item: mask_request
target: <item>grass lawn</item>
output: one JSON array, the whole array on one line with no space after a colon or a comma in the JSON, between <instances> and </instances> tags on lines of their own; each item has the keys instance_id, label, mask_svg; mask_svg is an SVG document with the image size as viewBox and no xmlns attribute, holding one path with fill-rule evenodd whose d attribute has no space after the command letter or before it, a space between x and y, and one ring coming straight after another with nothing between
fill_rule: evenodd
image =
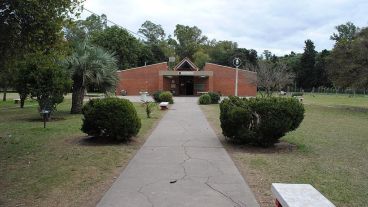
<instances>
[{"instance_id":1,"label":"grass lawn","mask_svg":"<svg viewBox=\"0 0 368 207\"><path fill-rule=\"evenodd\" d=\"M37 111L37 103L27 101L24 109L17 108L12 100L5 102L0 101L0 206L94 206L124 167L144 142L150 131L162 116L164 112L156 110L151 119L147 119L143 107L137 102L135 106L142 121L142 127L137 137L131 142L127 144L97 144L88 141L80 130L81 124L81 115L69 115L71 100L67 99L59 105L52 121L47 123L47 128L43 129L43 124Z\"/></svg>"},{"instance_id":2,"label":"grass lawn","mask_svg":"<svg viewBox=\"0 0 368 207\"><path fill-rule=\"evenodd\" d=\"M304 100L306 109L305 118L300 127L295 131L287 134L282 140L296 145L298 149L278 148L265 149L246 146L235 146L226 142L221 133L218 105L209 105L201 107L243 175L255 193L257 198L262 206L274 206L270 189L273 182L299 183L310 183L337 206L345 206L349 207L360 206L368 206L368 112L368 97L357 97L318 95L314 96L306 95Z\"/></svg>"}]
</instances>

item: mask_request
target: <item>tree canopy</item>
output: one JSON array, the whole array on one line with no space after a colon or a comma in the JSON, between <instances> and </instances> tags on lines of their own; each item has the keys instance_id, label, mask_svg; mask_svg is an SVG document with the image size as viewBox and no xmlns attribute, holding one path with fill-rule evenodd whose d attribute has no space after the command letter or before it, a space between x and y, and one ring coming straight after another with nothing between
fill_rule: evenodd
<instances>
[{"instance_id":1,"label":"tree canopy","mask_svg":"<svg viewBox=\"0 0 368 207\"><path fill-rule=\"evenodd\" d=\"M344 88L349 87L354 89L359 88L368 88L368 56L367 58L368 50L368 28L364 28L357 33L351 41L340 41L336 43L334 47L328 60L328 74L332 81L335 86Z\"/></svg>"},{"instance_id":2,"label":"tree canopy","mask_svg":"<svg viewBox=\"0 0 368 207\"><path fill-rule=\"evenodd\" d=\"M117 26L111 26L97 33L91 38L91 42L96 45L104 48L109 51L114 52L118 60L117 64L119 69L123 69L140 66L139 61L143 46L141 42L129 33L128 31Z\"/></svg>"},{"instance_id":3,"label":"tree canopy","mask_svg":"<svg viewBox=\"0 0 368 207\"><path fill-rule=\"evenodd\" d=\"M161 25L156 24L148 20L144 22L138 32L139 33L145 36L147 40L145 42L149 44L156 44L160 41L163 41L165 37L165 33L163 27L162 29Z\"/></svg>"}]
</instances>

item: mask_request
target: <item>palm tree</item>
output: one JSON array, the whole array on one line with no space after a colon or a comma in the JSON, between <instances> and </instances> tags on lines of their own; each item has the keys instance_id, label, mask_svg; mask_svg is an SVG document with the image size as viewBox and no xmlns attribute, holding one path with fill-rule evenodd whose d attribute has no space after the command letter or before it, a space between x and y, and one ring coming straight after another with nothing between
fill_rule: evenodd
<instances>
[{"instance_id":1,"label":"palm tree","mask_svg":"<svg viewBox=\"0 0 368 207\"><path fill-rule=\"evenodd\" d=\"M87 40L79 43L75 46L74 51L72 55L66 59L67 66L71 73L71 77L73 81L72 90L72 103L71 112L72 114L81 113L83 102L84 97L86 89L89 85L95 85L99 86L100 90L106 93L114 90L117 82L117 61L113 54L108 52L101 48L96 46L89 45Z\"/></svg>"}]
</instances>

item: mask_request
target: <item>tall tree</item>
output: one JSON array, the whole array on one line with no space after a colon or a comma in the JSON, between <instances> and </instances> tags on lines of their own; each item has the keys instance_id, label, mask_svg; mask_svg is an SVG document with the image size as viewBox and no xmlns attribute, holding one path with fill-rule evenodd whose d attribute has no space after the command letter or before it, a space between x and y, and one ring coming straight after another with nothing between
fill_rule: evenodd
<instances>
[{"instance_id":1,"label":"tall tree","mask_svg":"<svg viewBox=\"0 0 368 207\"><path fill-rule=\"evenodd\" d=\"M236 42L228 41L218 41L220 42L215 42L213 46L209 48L209 54L212 62L218 64L228 66L232 66L232 56L234 55L235 51L238 47L237 43Z\"/></svg>"},{"instance_id":2,"label":"tall tree","mask_svg":"<svg viewBox=\"0 0 368 207\"><path fill-rule=\"evenodd\" d=\"M0 71L0 88L4 89L3 90L3 96L2 100L5 101L7 100L7 92L9 88L13 88L15 83L15 75L16 75L15 71L16 67L16 63L14 59L10 59L13 61L5 61L6 64L4 64Z\"/></svg>"},{"instance_id":3,"label":"tall tree","mask_svg":"<svg viewBox=\"0 0 368 207\"><path fill-rule=\"evenodd\" d=\"M33 52L38 51L45 52L49 52L63 40L63 33L62 28L71 17L71 15L79 6L82 0L34 0L30 1L18 0L4 0L0 3L1 19L5 19L9 23L2 25L1 29L8 32L1 35L4 39L12 39L12 42L16 41L16 45L22 49L22 51Z\"/></svg>"},{"instance_id":4,"label":"tall tree","mask_svg":"<svg viewBox=\"0 0 368 207\"><path fill-rule=\"evenodd\" d=\"M107 27L106 23L107 19L106 15L96 16L98 15L93 14L89 16L84 20L79 20L70 22L64 29L65 31L65 36L67 40L73 44L77 44L78 42L83 41L87 38L89 38L95 34L102 31Z\"/></svg>"},{"instance_id":5,"label":"tall tree","mask_svg":"<svg viewBox=\"0 0 368 207\"><path fill-rule=\"evenodd\" d=\"M82 0L34 0L30 1L18 0L1 0L0 4L0 69L9 73L2 73L4 77L9 77L16 72L13 66L19 60L23 60L26 53L31 53L42 56L38 59L44 59L44 55L51 54L58 50L62 50L64 48L64 44L62 28L64 24L70 20L71 16L78 8ZM12 83L12 85L16 85L16 83Z\"/></svg>"},{"instance_id":6,"label":"tall tree","mask_svg":"<svg viewBox=\"0 0 368 207\"><path fill-rule=\"evenodd\" d=\"M367 55L368 51L368 28L364 28L350 41L340 41L336 43L328 59L328 65L327 67L330 78L335 86L345 88L349 87L354 89L361 88L368 89L368 59Z\"/></svg>"},{"instance_id":7,"label":"tall tree","mask_svg":"<svg viewBox=\"0 0 368 207\"><path fill-rule=\"evenodd\" d=\"M153 22L146 20L142 25L138 32L147 38L143 41L146 46L147 47L143 47L143 51L146 54L150 53L151 55L152 56L145 58L146 57L141 57L142 61L150 64L160 62L167 61L168 57L172 55L168 54L169 49L169 45L165 37L166 36L164 30L161 25L153 23Z\"/></svg>"},{"instance_id":8,"label":"tall tree","mask_svg":"<svg viewBox=\"0 0 368 207\"><path fill-rule=\"evenodd\" d=\"M180 58L184 58L187 57L192 60L194 54L200 47L200 45L206 42L208 38L207 37L202 35L202 32L198 27L194 26L193 27L177 24L175 29L174 31L174 35L178 41L178 43L176 47L176 53Z\"/></svg>"},{"instance_id":9,"label":"tall tree","mask_svg":"<svg viewBox=\"0 0 368 207\"><path fill-rule=\"evenodd\" d=\"M266 61L270 61L272 57L272 52L268 50L264 50L263 53L264 58Z\"/></svg>"},{"instance_id":10,"label":"tall tree","mask_svg":"<svg viewBox=\"0 0 368 207\"><path fill-rule=\"evenodd\" d=\"M352 22L347 22L346 24L342 24L335 27L337 31L337 33L333 33L330 37L330 39L336 41L336 42L343 41L349 41L353 40L353 39L358 32L359 30L359 28L355 26Z\"/></svg>"},{"instance_id":11,"label":"tall tree","mask_svg":"<svg viewBox=\"0 0 368 207\"><path fill-rule=\"evenodd\" d=\"M114 58L112 54L99 47L89 45L86 40L76 45L75 49L72 55L68 57L66 61L67 67L70 71L73 82L72 95L72 101L71 114L81 113L82 106L85 93L87 87L92 84L99 86L102 91L106 92L114 90L117 80L116 72L117 70L116 62L118 61Z\"/></svg>"},{"instance_id":12,"label":"tall tree","mask_svg":"<svg viewBox=\"0 0 368 207\"><path fill-rule=\"evenodd\" d=\"M123 70L128 68L140 66L142 65L140 60L142 45L138 40L127 31L117 26L108 27L108 28L94 35L91 39L91 43L98 46L102 47L109 51L113 52L116 55L118 62L117 64L119 69Z\"/></svg>"},{"instance_id":13,"label":"tall tree","mask_svg":"<svg viewBox=\"0 0 368 207\"><path fill-rule=\"evenodd\" d=\"M321 52L317 54L316 58L315 69L315 87L323 86L326 87L331 87L332 85L328 77L327 70L327 60L330 54L331 53L327 50L322 50Z\"/></svg>"},{"instance_id":14,"label":"tall tree","mask_svg":"<svg viewBox=\"0 0 368 207\"><path fill-rule=\"evenodd\" d=\"M149 44L158 44L159 41L163 41L165 38L165 34L164 30L161 25L156 24L148 20L142 24L140 30L139 28L138 32L146 37L146 41L145 42Z\"/></svg>"},{"instance_id":15,"label":"tall tree","mask_svg":"<svg viewBox=\"0 0 368 207\"><path fill-rule=\"evenodd\" d=\"M196 65L201 69L203 68L206 63L206 62L210 61L210 59L209 55L202 50L198 50L193 56L193 60Z\"/></svg>"},{"instance_id":16,"label":"tall tree","mask_svg":"<svg viewBox=\"0 0 368 207\"><path fill-rule=\"evenodd\" d=\"M296 76L298 86L304 89L311 89L311 88L316 86L316 75L315 70L316 56L317 52L315 51L315 47L313 42L309 39L305 41L304 53L302 55L300 65L300 69L297 73L297 78Z\"/></svg>"},{"instance_id":17,"label":"tall tree","mask_svg":"<svg viewBox=\"0 0 368 207\"><path fill-rule=\"evenodd\" d=\"M228 61L228 66L234 67L232 62L235 57L238 57L242 62L242 66L241 64L240 68L245 69L250 69L257 65L257 52L254 50L249 50L245 48L236 48Z\"/></svg>"}]
</instances>

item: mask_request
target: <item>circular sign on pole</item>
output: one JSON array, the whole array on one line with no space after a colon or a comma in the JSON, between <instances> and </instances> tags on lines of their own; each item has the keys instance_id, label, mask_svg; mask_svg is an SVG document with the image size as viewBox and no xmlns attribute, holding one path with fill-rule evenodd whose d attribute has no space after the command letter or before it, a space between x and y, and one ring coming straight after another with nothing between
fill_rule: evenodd
<instances>
[{"instance_id":1,"label":"circular sign on pole","mask_svg":"<svg viewBox=\"0 0 368 207\"><path fill-rule=\"evenodd\" d=\"M233 64L237 69L241 64L241 60L237 57L233 59Z\"/></svg>"}]
</instances>

